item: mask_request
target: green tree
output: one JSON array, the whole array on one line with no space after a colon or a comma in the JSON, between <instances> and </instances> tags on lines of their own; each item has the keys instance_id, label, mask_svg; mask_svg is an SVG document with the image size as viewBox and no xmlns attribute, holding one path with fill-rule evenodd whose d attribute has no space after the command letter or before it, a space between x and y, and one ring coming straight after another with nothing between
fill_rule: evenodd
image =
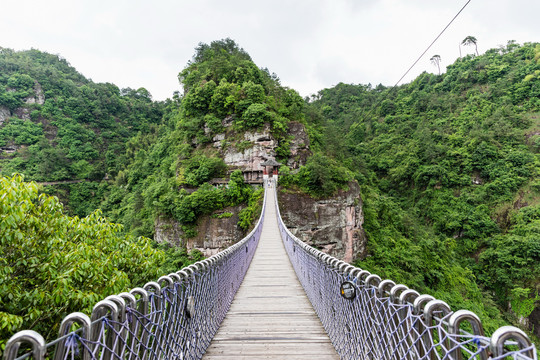
<instances>
[{"instance_id":1,"label":"green tree","mask_svg":"<svg viewBox=\"0 0 540 360\"><path fill-rule=\"evenodd\" d=\"M433 55L430 59L431 63L436 66L437 66L438 70L438 74L440 75L441 74L440 69L440 65L441 59L440 55Z\"/></svg>"},{"instance_id":2,"label":"green tree","mask_svg":"<svg viewBox=\"0 0 540 360\"><path fill-rule=\"evenodd\" d=\"M250 105L243 114L241 118L236 121L236 123L241 129L256 128L261 126L270 119L270 114L265 104L254 103Z\"/></svg>"},{"instance_id":3,"label":"green tree","mask_svg":"<svg viewBox=\"0 0 540 360\"><path fill-rule=\"evenodd\" d=\"M345 167L341 166L334 160L322 154L318 153L308 159L306 165L301 167L296 177L296 182L303 191L315 197L328 197L332 195L338 190L346 187L348 182L352 180L352 175Z\"/></svg>"},{"instance_id":4,"label":"green tree","mask_svg":"<svg viewBox=\"0 0 540 360\"><path fill-rule=\"evenodd\" d=\"M477 45L477 41L476 37L472 36L467 36L466 38L462 40L461 45L469 46L474 44L476 53L477 57L479 55Z\"/></svg>"},{"instance_id":5,"label":"green tree","mask_svg":"<svg viewBox=\"0 0 540 360\"><path fill-rule=\"evenodd\" d=\"M61 319L71 312L80 311L89 314L94 304L109 295L125 291L157 277L159 267L164 258L163 252L152 248L150 240L123 234L121 225L110 223L97 211L84 218L66 216L57 198L40 194L38 184L25 182L21 175L0 178L0 254L0 347L14 332L24 329L32 329L41 333L49 340L56 335Z\"/></svg>"}]
</instances>

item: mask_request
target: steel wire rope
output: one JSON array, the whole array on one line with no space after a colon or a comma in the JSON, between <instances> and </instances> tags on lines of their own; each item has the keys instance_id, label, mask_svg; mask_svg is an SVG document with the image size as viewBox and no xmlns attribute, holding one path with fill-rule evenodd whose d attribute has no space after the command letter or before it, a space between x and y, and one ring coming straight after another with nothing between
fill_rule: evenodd
<instances>
[{"instance_id":1,"label":"steel wire rope","mask_svg":"<svg viewBox=\"0 0 540 360\"><path fill-rule=\"evenodd\" d=\"M386 100L388 96L399 84L422 58L450 26L463 11L468 5L472 0L468 0L463 6L450 21L436 37L430 44L414 62L408 69L400 78L390 89L384 97L377 102L375 104L365 116L366 120L370 116L374 109L385 100Z\"/></svg>"},{"instance_id":2,"label":"steel wire rope","mask_svg":"<svg viewBox=\"0 0 540 360\"><path fill-rule=\"evenodd\" d=\"M392 88L391 90L397 86L401 81L412 69L421 59L434 44L442 35L447 29L461 13L468 5L472 0L468 0L465 4L452 19L446 26L437 36L431 43L417 59L410 67L405 73L396 83Z\"/></svg>"}]
</instances>

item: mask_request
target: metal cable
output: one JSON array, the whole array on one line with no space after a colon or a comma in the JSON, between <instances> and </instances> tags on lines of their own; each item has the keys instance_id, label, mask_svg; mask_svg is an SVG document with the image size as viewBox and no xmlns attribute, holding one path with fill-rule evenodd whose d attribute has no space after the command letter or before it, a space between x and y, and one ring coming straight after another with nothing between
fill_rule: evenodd
<instances>
[{"instance_id":1,"label":"metal cable","mask_svg":"<svg viewBox=\"0 0 540 360\"><path fill-rule=\"evenodd\" d=\"M34 350L18 358L44 359L47 354L56 360L71 359L101 359L106 360L117 359L140 360L163 359L201 359L225 316L250 264L261 235L266 201L266 191L261 215L253 231L242 240L223 251L209 258L189 266L177 272L162 277L156 282L149 282L142 288L134 288L131 292L110 296L95 305L91 318L81 313L70 314L62 323L58 339L46 345L40 334L30 330L24 330L15 334L8 341L4 355L4 360L16 360L20 344L29 343ZM72 323L79 323L82 329L70 333Z\"/></svg>"},{"instance_id":2,"label":"metal cable","mask_svg":"<svg viewBox=\"0 0 540 360\"><path fill-rule=\"evenodd\" d=\"M480 320L473 312L462 310L453 312L447 304L428 295L421 295L403 285L387 280L383 280L378 276L350 265L317 250L299 240L287 229L281 218L276 195L276 209L278 216L278 224L285 247L296 274L341 359L405 359L409 360L426 359L480 359L484 360L509 358L518 359L536 359L536 349L525 334L520 329L509 326L498 329L491 338L484 335ZM357 295L353 298L347 299L339 292L344 283L349 283ZM472 336L460 330L460 324L464 321L470 322L475 332ZM512 350L505 347L512 344L509 339L517 340L517 345Z\"/></svg>"}]
</instances>

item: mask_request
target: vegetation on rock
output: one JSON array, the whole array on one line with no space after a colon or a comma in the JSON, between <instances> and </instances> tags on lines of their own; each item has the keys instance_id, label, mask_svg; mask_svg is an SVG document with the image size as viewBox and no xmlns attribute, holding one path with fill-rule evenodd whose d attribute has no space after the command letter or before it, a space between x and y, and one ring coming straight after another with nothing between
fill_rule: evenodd
<instances>
[{"instance_id":1,"label":"vegetation on rock","mask_svg":"<svg viewBox=\"0 0 540 360\"><path fill-rule=\"evenodd\" d=\"M319 124L322 150L348 168L361 185L365 217L364 227L369 239L367 258L356 263L361 267L444 300L454 307L473 310L484 320L489 331L500 325L503 317L517 324L517 316L527 316L533 311L540 285L539 199L540 83L540 43L519 45L511 40L506 47L490 50L480 56L471 55L457 60L441 75L423 73L411 83L394 88L339 84L333 88L322 90L310 100L307 111ZM510 302L515 315L507 308Z\"/></svg>"},{"instance_id":2,"label":"vegetation on rock","mask_svg":"<svg viewBox=\"0 0 540 360\"><path fill-rule=\"evenodd\" d=\"M244 204L238 226L247 231L259 213L262 191L244 183L242 171L226 167L221 150L231 143L238 150L251 148L242 133L266 127L277 141L278 161L290 157L289 122L301 122L307 130L314 155L297 171L282 166L279 183L318 198L331 196L355 179L361 185L365 230L368 237L368 256L356 265L446 301L453 307L474 310L485 322L488 331L534 311L540 285L540 183L538 179L540 142L540 44L515 44L459 59L440 75L423 73L410 84L394 87L340 84L303 101L296 91L281 86L277 76L257 67L246 52L229 39L199 45L191 62L178 74L185 91L162 103L153 102L146 89L119 89L111 84L96 84L76 72L64 59L34 50L18 52L0 48L0 114L11 114L0 126L0 169L2 188L0 221L2 254L0 270L0 334L3 338L17 329L30 327L47 333L68 311L88 310L96 300L200 259L200 253L153 245L144 236L153 237L156 220L162 217L178 221L185 237L196 235L197 218L234 205ZM44 188L67 203L68 217L57 199L38 192L36 183L25 183L11 172L23 173L28 181L84 181ZM226 185L212 185L211 179L228 178ZM124 226L109 223L102 214ZM213 144L225 137L219 148ZM470 36L466 44L476 44Z\"/></svg>"},{"instance_id":3,"label":"vegetation on rock","mask_svg":"<svg viewBox=\"0 0 540 360\"><path fill-rule=\"evenodd\" d=\"M27 180L42 182L71 181L75 179L84 180L75 185L62 185L48 190L59 196L73 215L85 216L98 207L95 193L104 193L106 184L100 184L102 179L112 178L126 166L126 145L129 139L139 133L147 133L161 121L163 104L152 101L147 89L121 89L110 83L95 83L85 78L60 57L35 50L17 52L3 47L0 51L0 113L3 107L11 115L0 128L0 148L10 146L19 150L10 154L0 151L0 174L9 176L14 173L24 173Z\"/></svg>"}]
</instances>

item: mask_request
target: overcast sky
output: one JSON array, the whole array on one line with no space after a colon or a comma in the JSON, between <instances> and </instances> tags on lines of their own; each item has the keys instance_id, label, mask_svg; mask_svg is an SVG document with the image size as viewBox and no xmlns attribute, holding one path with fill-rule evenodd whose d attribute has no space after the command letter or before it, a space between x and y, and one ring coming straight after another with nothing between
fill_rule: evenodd
<instances>
[{"instance_id":1,"label":"overcast sky","mask_svg":"<svg viewBox=\"0 0 540 360\"><path fill-rule=\"evenodd\" d=\"M78 0L1 0L0 5L0 46L17 50L34 48L62 56L81 73L96 82L112 82L120 87L147 88L156 100L163 100L180 88L177 75L192 57L197 44L230 37L249 53L257 65L276 73L283 84L299 91L303 97L341 82L352 83L393 85L468 0L275 0L271 1L245 0ZM438 72L429 60L435 53L441 56L443 69L459 57L460 43L468 34L477 37L480 54L514 39L519 43L540 41L540 0L473 0L403 82L409 82L423 71ZM463 55L474 52L474 47L462 47Z\"/></svg>"}]
</instances>

